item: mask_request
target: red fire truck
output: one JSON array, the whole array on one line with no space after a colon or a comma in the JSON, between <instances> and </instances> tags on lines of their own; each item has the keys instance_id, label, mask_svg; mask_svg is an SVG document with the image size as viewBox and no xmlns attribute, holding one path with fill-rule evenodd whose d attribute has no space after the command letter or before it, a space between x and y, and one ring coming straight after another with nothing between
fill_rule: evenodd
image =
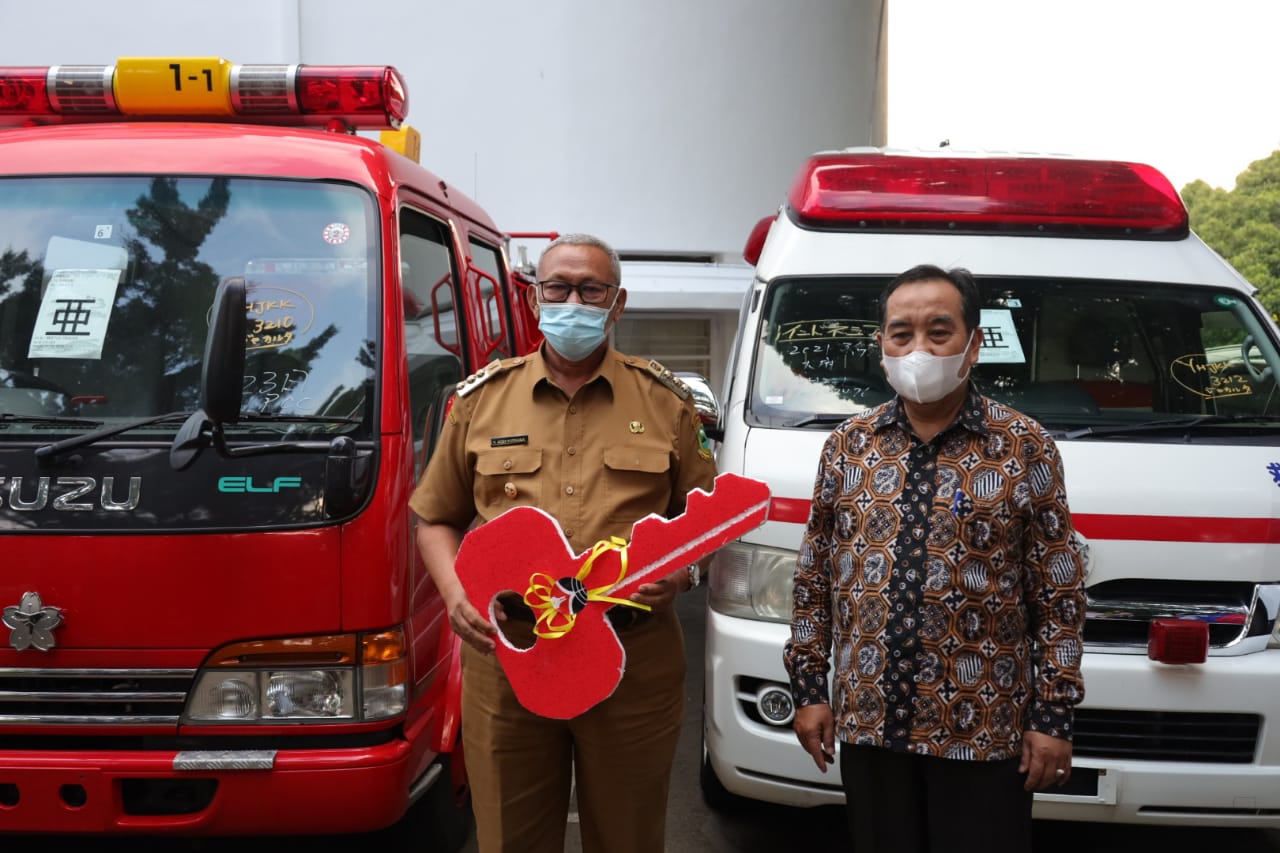
<instances>
[{"instance_id":1,"label":"red fire truck","mask_svg":"<svg viewBox=\"0 0 1280 853\"><path fill-rule=\"evenodd\" d=\"M401 125L407 110L406 86L395 68L231 64L220 58L123 58L113 65L0 68L0 602L0 832L243 834L345 833L397 825L444 848L461 844L470 820L458 743L458 643L414 546L409 494L428 456L442 406L455 382L492 359L532 350L538 334L507 257L506 237L479 206L416 162L416 137ZM356 129L383 129L380 141L356 135Z\"/></svg>"}]
</instances>

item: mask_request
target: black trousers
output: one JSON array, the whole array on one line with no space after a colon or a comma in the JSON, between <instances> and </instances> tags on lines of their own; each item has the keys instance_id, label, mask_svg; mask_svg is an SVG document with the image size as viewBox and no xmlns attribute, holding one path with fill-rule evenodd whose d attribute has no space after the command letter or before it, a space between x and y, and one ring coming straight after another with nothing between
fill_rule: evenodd
<instances>
[{"instance_id":1,"label":"black trousers","mask_svg":"<svg viewBox=\"0 0 1280 853\"><path fill-rule=\"evenodd\" d=\"M1032 848L1031 810L1033 793L1023 790L1025 775L1017 772L1019 758L989 762L949 759L894 752L886 748L840 743L840 769L847 800L847 812L854 853L1029 853Z\"/></svg>"}]
</instances>

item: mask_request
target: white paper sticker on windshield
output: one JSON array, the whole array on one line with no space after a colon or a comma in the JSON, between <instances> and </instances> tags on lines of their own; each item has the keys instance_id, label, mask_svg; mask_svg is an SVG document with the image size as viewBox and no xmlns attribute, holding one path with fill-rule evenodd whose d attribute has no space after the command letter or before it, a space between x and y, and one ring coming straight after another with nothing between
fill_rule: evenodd
<instances>
[{"instance_id":1,"label":"white paper sticker on windshield","mask_svg":"<svg viewBox=\"0 0 1280 853\"><path fill-rule=\"evenodd\" d=\"M1012 317L1012 312L1007 309L982 309L979 332L982 336L979 363L1025 363L1025 357Z\"/></svg>"},{"instance_id":2,"label":"white paper sticker on windshield","mask_svg":"<svg viewBox=\"0 0 1280 853\"><path fill-rule=\"evenodd\" d=\"M117 269L59 269L54 271L42 298L28 353L28 358L75 358L96 359L100 357L121 271Z\"/></svg>"}]
</instances>

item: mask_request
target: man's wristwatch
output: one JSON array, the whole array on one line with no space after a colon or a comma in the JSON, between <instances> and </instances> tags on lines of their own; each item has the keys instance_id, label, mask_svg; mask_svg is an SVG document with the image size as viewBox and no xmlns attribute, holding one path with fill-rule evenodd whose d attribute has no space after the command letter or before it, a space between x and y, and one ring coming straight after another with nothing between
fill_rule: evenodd
<instances>
[{"instance_id":1,"label":"man's wristwatch","mask_svg":"<svg viewBox=\"0 0 1280 853\"><path fill-rule=\"evenodd\" d=\"M701 578L701 572L699 564L695 562L688 565L686 569L689 581L689 589L695 588L699 585Z\"/></svg>"}]
</instances>

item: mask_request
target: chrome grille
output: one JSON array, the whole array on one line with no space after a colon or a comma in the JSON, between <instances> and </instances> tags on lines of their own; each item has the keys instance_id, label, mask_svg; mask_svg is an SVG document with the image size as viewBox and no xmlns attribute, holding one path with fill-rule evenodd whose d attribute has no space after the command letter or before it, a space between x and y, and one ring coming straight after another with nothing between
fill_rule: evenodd
<instances>
[{"instance_id":1,"label":"chrome grille","mask_svg":"<svg viewBox=\"0 0 1280 853\"><path fill-rule=\"evenodd\" d=\"M0 724L80 725L177 725L195 674L193 669L47 669L3 668L0 672Z\"/></svg>"},{"instance_id":2,"label":"chrome grille","mask_svg":"<svg viewBox=\"0 0 1280 853\"><path fill-rule=\"evenodd\" d=\"M1261 723L1261 716L1241 713L1208 713L1114 710L1087 708L1077 708L1075 712L1075 730L1073 738L1073 754L1077 756L1139 760L1224 763L1249 763L1254 760Z\"/></svg>"},{"instance_id":3,"label":"chrome grille","mask_svg":"<svg viewBox=\"0 0 1280 853\"><path fill-rule=\"evenodd\" d=\"M1280 585L1247 582L1183 581L1151 579L1125 579L1104 582L1088 588L1084 640L1089 651L1102 652L1145 653L1151 620L1159 618L1192 619L1209 623L1210 655L1236 655L1260 651L1265 648L1280 609Z\"/></svg>"}]
</instances>

